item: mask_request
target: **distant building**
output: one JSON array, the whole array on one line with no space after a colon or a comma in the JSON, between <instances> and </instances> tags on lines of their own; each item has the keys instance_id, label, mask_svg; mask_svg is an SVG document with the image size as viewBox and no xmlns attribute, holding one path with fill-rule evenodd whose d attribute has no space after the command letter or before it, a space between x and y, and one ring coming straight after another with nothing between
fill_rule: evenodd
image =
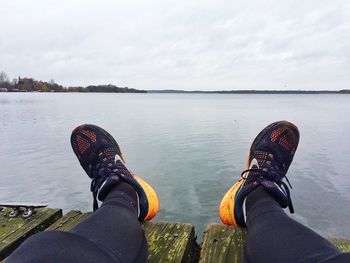
<instances>
[{"instance_id":1,"label":"distant building","mask_svg":"<svg viewBox=\"0 0 350 263\"><path fill-rule=\"evenodd\" d=\"M34 83L34 79L32 78L23 78L19 77L18 82L19 86L21 84L25 85L26 84L30 84Z\"/></svg>"},{"instance_id":2,"label":"distant building","mask_svg":"<svg viewBox=\"0 0 350 263\"><path fill-rule=\"evenodd\" d=\"M22 91L33 91L34 89L34 79L30 78L23 78L19 77L18 82L18 86L21 92Z\"/></svg>"},{"instance_id":3,"label":"distant building","mask_svg":"<svg viewBox=\"0 0 350 263\"><path fill-rule=\"evenodd\" d=\"M8 89L6 88L0 88L0 92L8 92Z\"/></svg>"}]
</instances>

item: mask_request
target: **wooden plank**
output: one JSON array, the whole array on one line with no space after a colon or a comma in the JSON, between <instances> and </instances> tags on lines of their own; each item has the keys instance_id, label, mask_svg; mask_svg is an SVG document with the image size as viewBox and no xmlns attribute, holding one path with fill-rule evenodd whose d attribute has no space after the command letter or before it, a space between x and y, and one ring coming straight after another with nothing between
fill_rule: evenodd
<instances>
[{"instance_id":1,"label":"wooden plank","mask_svg":"<svg viewBox=\"0 0 350 263\"><path fill-rule=\"evenodd\" d=\"M341 250L341 251L350 253L350 239L340 238L329 238L330 241Z\"/></svg>"},{"instance_id":2,"label":"wooden plank","mask_svg":"<svg viewBox=\"0 0 350 263\"><path fill-rule=\"evenodd\" d=\"M75 227L75 226L88 217L91 213L92 212L84 213L80 212L82 211L73 210L69 212L64 216L53 224L48 228L47 227L46 231L58 230L56 231L68 231Z\"/></svg>"},{"instance_id":3,"label":"wooden plank","mask_svg":"<svg viewBox=\"0 0 350 263\"><path fill-rule=\"evenodd\" d=\"M204 234L204 238L201 251L200 258L200 263L214 262L219 263L227 263L229 262L236 263L240 262L241 256L243 250L243 246L246 235L246 230L242 228L239 228L231 226L227 226L220 224L210 224ZM338 247L341 251L346 252L350 252L350 240L348 239L330 238L329 240Z\"/></svg>"},{"instance_id":4,"label":"wooden plank","mask_svg":"<svg viewBox=\"0 0 350 263\"><path fill-rule=\"evenodd\" d=\"M204 234L204 238L201 251L199 263L210 262L222 263L231 262L240 262L241 252L243 248L244 241L246 234L246 230L242 229L219 224L210 224Z\"/></svg>"},{"instance_id":5,"label":"wooden plank","mask_svg":"<svg viewBox=\"0 0 350 263\"><path fill-rule=\"evenodd\" d=\"M57 209L41 208L29 218L24 219L19 216L12 218L9 217L8 214L11 209L3 209L0 213L0 260L2 260L6 257L15 249L26 239L32 235L45 229L50 225L59 219L62 215L62 209Z\"/></svg>"},{"instance_id":6,"label":"wooden plank","mask_svg":"<svg viewBox=\"0 0 350 263\"><path fill-rule=\"evenodd\" d=\"M172 262L177 263L186 262L192 262L195 245L196 244L195 239L194 226L189 224L176 223L168 222L143 222L142 224L148 243L149 256L148 257L148 262L153 263L161 263Z\"/></svg>"}]
</instances>

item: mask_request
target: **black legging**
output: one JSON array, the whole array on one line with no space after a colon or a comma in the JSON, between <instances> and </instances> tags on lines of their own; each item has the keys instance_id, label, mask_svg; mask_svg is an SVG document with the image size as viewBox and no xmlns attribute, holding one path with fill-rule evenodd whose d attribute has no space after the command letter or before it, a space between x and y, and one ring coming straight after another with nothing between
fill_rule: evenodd
<instances>
[{"instance_id":1,"label":"black legging","mask_svg":"<svg viewBox=\"0 0 350 263\"><path fill-rule=\"evenodd\" d=\"M100 209L78 225L71 232L61 232L57 231L43 232L33 236L26 241L8 258L7 263L19 262L23 263L42 262L143 262L147 262L147 243L143 232L137 218L136 195L133 189L126 184L119 184L109 193ZM329 242L311 230L288 217L276 201L269 196L263 189L259 188L248 196L246 206L248 235L245 244L243 262L267 262L271 263L278 262L350 262L350 254L341 252Z\"/></svg>"},{"instance_id":2,"label":"black legging","mask_svg":"<svg viewBox=\"0 0 350 263\"><path fill-rule=\"evenodd\" d=\"M42 232L31 237L22 244L5 262L8 263L61 262L73 263L106 262L146 262L148 254L147 246L147 242L137 216L137 199L136 192L129 185L122 183L112 189L99 209L69 232L52 231Z\"/></svg>"},{"instance_id":3,"label":"black legging","mask_svg":"<svg viewBox=\"0 0 350 263\"><path fill-rule=\"evenodd\" d=\"M248 195L246 202L247 228L248 232L243 255L244 262L255 262L260 263L269 262L289 262L293 263L300 262L350 262L350 253L341 253L336 247L316 233L303 225L295 221L285 214L283 210L275 200L260 187Z\"/></svg>"}]
</instances>

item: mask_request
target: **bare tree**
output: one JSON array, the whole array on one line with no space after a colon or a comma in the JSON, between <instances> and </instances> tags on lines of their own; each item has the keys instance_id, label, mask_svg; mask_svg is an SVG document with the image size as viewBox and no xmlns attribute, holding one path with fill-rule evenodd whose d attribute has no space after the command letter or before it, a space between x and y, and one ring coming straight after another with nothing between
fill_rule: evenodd
<instances>
[{"instance_id":1,"label":"bare tree","mask_svg":"<svg viewBox=\"0 0 350 263\"><path fill-rule=\"evenodd\" d=\"M0 73L0 88L9 88L10 84L9 83L9 78L6 72L2 71Z\"/></svg>"},{"instance_id":2,"label":"bare tree","mask_svg":"<svg viewBox=\"0 0 350 263\"><path fill-rule=\"evenodd\" d=\"M7 83L9 82L9 77L6 72L2 71L0 73L0 84Z\"/></svg>"}]
</instances>

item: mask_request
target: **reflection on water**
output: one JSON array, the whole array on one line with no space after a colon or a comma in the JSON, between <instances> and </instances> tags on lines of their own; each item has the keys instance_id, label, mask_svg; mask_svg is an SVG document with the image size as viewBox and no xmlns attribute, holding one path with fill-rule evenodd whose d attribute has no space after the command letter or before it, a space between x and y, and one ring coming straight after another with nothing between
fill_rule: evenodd
<instances>
[{"instance_id":1,"label":"reflection on water","mask_svg":"<svg viewBox=\"0 0 350 263\"><path fill-rule=\"evenodd\" d=\"M61 207L66 211L72 209L91 210L92 202L89 190L89 180L80 167L70 147L69 139L71 130L80 123L92 123L102 126L113 134L124 150L128 167L151 183L159 193L161 209L156 219L195 223L199 236L209 222L218 222L218 205L225 192L239 176L244 166L249 147L256 134L269 123L282 119L292 120L299 126L301 134L300 145L288 176L293 186L292 196L296 212L294 218L322 234L349 237L348 217L350 213L350 181L348 177L350 149L349 95L219 95L197 94L46 94L0 93L0 150L1 170L0 201L16 201L47 202L52 207Z\"/></svg>"}]
</instances>

